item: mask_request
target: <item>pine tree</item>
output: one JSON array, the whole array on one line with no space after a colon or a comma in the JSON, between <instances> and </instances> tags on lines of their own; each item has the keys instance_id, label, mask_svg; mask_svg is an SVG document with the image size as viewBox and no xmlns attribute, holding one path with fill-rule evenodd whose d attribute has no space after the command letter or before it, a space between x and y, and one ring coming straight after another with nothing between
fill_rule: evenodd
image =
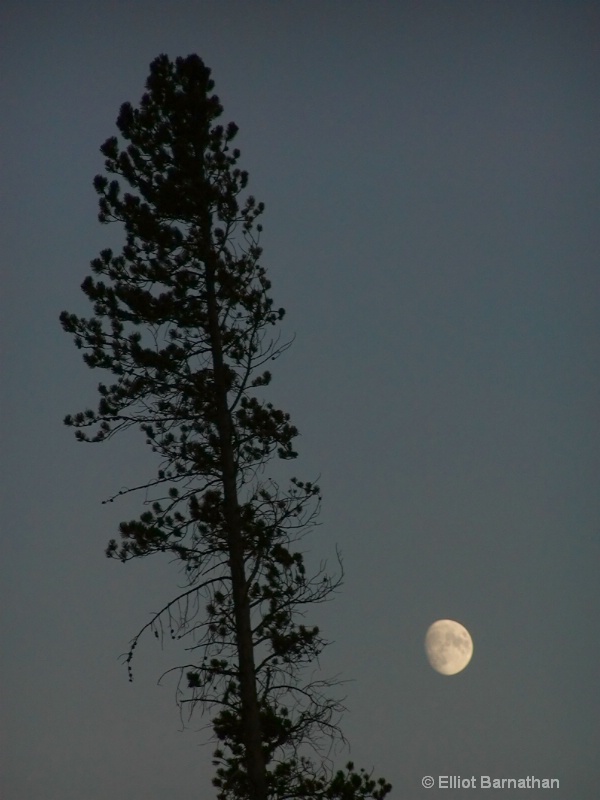
<instances>
[{"instance_id":1,"label":"pine tree","mask_svg":"<svg viewBox=\"0 0 600 800\"><path fill-rule=\"evenodd\" d=\"M153 61L139 109L123 103L116 123L126 148L113 136L101 146L107 173L125 180L131 191L122 193L119 180L96 175L100 222L120 221L127 239L120 255L107 248L91 263L92 273L81 284L95 314L89 320L63 311L61 326L72 335L88 366L112 372L112 384L99 383L99 407L65 417L80 441L101 442L132 427L140 429L161 462L155 479L128 491L155 492L138 519L120 523L120 541L110 540L106 555L124 561L163 552L177 557L187 584L133 639L127 660L131 680L131 658L140 636L148 632L185 640L194 663L179 667L179 704L212 709L218 800L305 798L384 798L392 787L348 763L346 770L333 773L326 752L331 740L342 735L337 723L343 705L329 693L335 681L303 677L326 643L317 627L300 624L305 606L327 599L342 580L328 575L323 566L310 578L294 543L314 526L320 503L319 486L293 478L286 489L264 476L264 465L273 458L294 459L293 441L298 433L288 415L261 398L272 377L266 365L288 347L270 334L285 312L274 308L259 245L263 204L246 192L248 174L236 166L241 153L232 146L238 127L215 124L222 111L209 70L197 55L171 61L163 54Z\"/></svg>"}]
</instances>

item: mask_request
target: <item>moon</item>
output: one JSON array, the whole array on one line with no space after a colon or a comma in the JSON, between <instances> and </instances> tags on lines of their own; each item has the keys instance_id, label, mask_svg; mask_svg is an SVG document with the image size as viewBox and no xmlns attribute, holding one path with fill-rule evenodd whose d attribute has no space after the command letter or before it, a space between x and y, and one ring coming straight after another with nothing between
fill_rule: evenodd
<instances>
[{"instance_id":1,"label":"moon","mask_svg":"<svg viewBox=\"0 0 600 800\"><path fill-rule=\"evenodd\" d=\"M428 629L425 639L425 651L431 667L439 673L445 675L453 675L463 670L470 662L473 652L473 643L470 634L463 625L453 620L441 619L433 623Z\"/></svg>"}]
</instances>

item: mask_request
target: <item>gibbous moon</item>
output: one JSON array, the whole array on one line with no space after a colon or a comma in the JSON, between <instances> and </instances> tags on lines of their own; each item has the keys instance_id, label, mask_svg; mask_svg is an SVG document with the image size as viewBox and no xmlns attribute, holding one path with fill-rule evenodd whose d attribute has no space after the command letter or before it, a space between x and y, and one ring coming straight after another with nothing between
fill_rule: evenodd
<instances>
[{"instance_id":1,"label":"gibbous moon","mask_svg":"<svg viewBox=\"0 0 600 800\"><path fill-rule=\"evenodd\" d=\"M443 675L453 675L463 670L470 662L473 652L473 644L470 634L464 626L453 620L443 619L435 622L429 627L425 639L425 649L428 660L432 668Z\"/></svg>"}]
</instances>

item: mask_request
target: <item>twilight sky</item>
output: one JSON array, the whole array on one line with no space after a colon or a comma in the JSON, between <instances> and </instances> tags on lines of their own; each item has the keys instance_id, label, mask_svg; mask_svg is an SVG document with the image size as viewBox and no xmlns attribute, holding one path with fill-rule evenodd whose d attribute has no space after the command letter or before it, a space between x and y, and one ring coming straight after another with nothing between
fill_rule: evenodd
<instances>
[{"instance_id":1,"label":"twilight sky","mask_svg":"<svg viewBox=\"0 0 600 800\"><path fill-rule=\"evenodd\" d=\"M392 781L394 799L480 797L473 791L421 787L421 776L558 777L561 789L532 794L559 800L596 800L600 787L598 677L600 613L599 373L600 4L583 0L400 0L396 2L51 2L5 0L0 13L0 66L3 115L1 203L2 485L0 792L3 800L210 800L211 748L198 715L182 733L172 682L155 685L162 670L182 662L182 651L149 639L137 649L133 685L119 659L134 634L174 592L179 573L168 563L145 559L122 566L102 555L119 522L139 512L142 496L102 506L114 492L154 475L156 465L140 434L101 445L81 445L61 422L65 415L96 404L100 371L89 371L58 321L59 311L90 312L79 286L100 249L122 244L121 228L100 226L92 178L103 168L99 145L112 134L121 102L139 103L152 58L198 53L212 70L227 120L235 120L252 192L266 204L262 245L275 304L288 310L281 334L297 341L273 366L271 400L289 413L301 432L293 475L318 480L325 496L321 524L305 542L309 564L342 550L347 579L335 601L309 616L333 643L321 658L324 669L349 679L343 727L355 762ZM457 618L472 634L476 651L467 670L453 677L440 676L427 665L422 643L429 624L439 617ZM486 791L484 797L531 798L532 790Z\"/></svg>"}]
</instances>

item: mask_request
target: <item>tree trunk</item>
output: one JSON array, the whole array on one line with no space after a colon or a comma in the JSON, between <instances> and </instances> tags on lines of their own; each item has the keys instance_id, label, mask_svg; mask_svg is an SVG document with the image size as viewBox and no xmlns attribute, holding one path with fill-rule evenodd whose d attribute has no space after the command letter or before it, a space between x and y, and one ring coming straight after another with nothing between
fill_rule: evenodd
<instances>
[{"instance_id":1,"label":"tree trunk","mask_svg":"<svg viewBox=\"0 0 600 800\"><path fill-rule=\"evenodd\" d=\"M246 586L244 555L237 491L236 471L233 441L233 427L228 405L228 384L224 364L215 285L215 270L213 264L206 263L206 283L207 305L215 385L217 424L220 441L221 463L224 497L224 514L228 530L229 563L231 572L238 655L242 725L246 757L246 764L252 800L267 800L266 770L263 752L259 708L256 687L254 654L249 601Z\"/></svg>"}]
</instances>

